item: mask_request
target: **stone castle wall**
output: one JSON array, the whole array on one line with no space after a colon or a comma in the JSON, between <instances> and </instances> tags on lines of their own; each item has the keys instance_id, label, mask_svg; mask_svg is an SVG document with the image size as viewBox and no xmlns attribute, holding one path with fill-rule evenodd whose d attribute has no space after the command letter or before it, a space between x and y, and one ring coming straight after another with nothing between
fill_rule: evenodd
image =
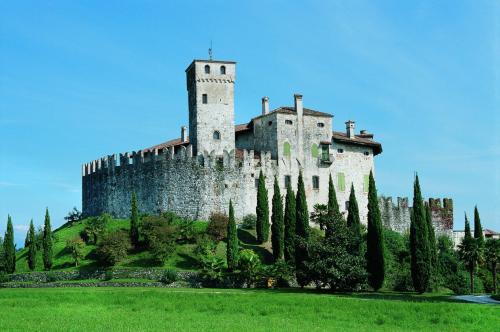
<instances>
[{"instance_id":1,"label":"stone castle wall","mask_svg":"<svg viewBox=\"0 0 500 332\"><path fill-rule=\"evenodd\" d=\"M412 207L409 206L408 202L408 198L397 197L397 204L393 204L392 197L379 197L379 206L384 226L400 233L409 232L410 224L410 218ZM429 204L431 211L431 216L436 235L447 235L451 237L453 232L453 199L443 198L443 205L441 205L441 199L430 198L426 204Z\"/></svg>"}]
</instances>

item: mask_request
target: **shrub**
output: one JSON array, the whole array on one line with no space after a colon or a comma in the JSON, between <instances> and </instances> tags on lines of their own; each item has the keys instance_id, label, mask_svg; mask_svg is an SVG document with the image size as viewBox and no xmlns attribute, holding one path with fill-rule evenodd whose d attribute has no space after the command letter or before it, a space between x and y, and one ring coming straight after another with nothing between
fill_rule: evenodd
<instances>
[{"instance_id":1,"label":"shrub","mask_svg":"<svg viewBox=\"0 0 500 332\"><path fill-rule=\"evenodd\" d=\"M227 237L227 227L229 220L228 216L222 213L212 213L209 219L209 222L207 228L207 234L211 236L215 241L220 241Z\"/></svg>"},{"instance_id":2,"label":"shrub","mask_svg":"<svg viewBox=\"0 0 500 332\"><path fill-rule=\"evenodd\" d=\"M260 271L261 262L259 257L253 250L249 249L245 249L239 252L239 257L238 268L240 272L239 273L243 281L249 286L253 285L257 280L258 275Z\"/></svg>"},{"instance_id":3,"label":"shrub","mask_svg":"<svg viewBox=\"0 0 500 332\"><path fill-rule=\"evenodd\" d=\"M244 229L255 229L256 225L256 220L257 218L255 214L249 214L243 217L241 227Z\"/></svg>"},{"instance_id":4,"label":"shrub","mask_svg":"<svg viewBox=\"0 0 500 332\"><path fill-rule=\"evenodd\" d=\"M46 275L46 282L53 282L58 281L58 277L56 273L52 272L47 272Z\"/></svg>"},{"instance_id":5,"label":"shrub","mask_svg":"<svg viewBox=\"0 0 500 332\"><path fill-rule=\"evenodd\" d=\"M178 240L187 243L193 242L195 240L196 232L194 221L189 219L182 219L177 223L178 231Z\"/></svg>"},{"instance_id":6,"label":"shrub","mask_svg":"<svg viewBox=\"0 0 500 332\"><path fill-rule=\"evenodd\" d=\"M171 269L166 269L168 270L163 271L159 281L165 284L170 284L176 281L177 281L178 277L177 273L175 270Z\"/></svg>"},{"instance_id":7,"label":"shrub","mask_svg":"<svg viewBox=\"0 0 500 332\"><path fill-rule=\"evenodd\" d=\"M106 226L111 220L111 216L108 214L103 214L98 217L93 217L87 220L84 229L80 234L81 238L88 244L97 244L99 238L103 236Z\"/></svg>"},{"instance_id":8,"label":"shrub","mask_svg":"<svg viewBox=\"0 0 500 332\"><path fill-rule=\"evenodd\" d=\"M107 266L113 266L125 258L130 247L130 239L128 233L122 230L119 230L114 232L106 234L98 244L96 251L99 261L103 264Z\"/></svg>"},{"instance_id":9,"label":"shrub","mask_svg":"<svg viewBox=\"0 0 500 332\"><path fill-rule=\"evenodd\" d=\"M217 248L217 244L209 235L205 234L204 234L198 238L197 241L196 245L193 251L196 256L201 259L201 257L211 254L215 254Z\"/></svg>"},{"instance_id":10,"label":"shrub","mask_svg":"<svg viewBox=\"0 0 500 332\"><path fill-rule=\"evenodd\" d=\"M200 275L206 284L210 285L215 285L223 280L223 271L225 262L223 258L218 256L214 254L207 254L209 255L202 256L200 261L201 268Z\"/></svg>"},{"instance_id":11,"label":"shrub","mask_svg":"<svg viewBox=\"0 0 500 332\"><path fill-rule=\"evenodd\" d=\"M82 239L78 236L77 237L70 239L69 238L66 242L66 249L70 252L74 263L77 267L80 261L82 257L83 259L83 249L85 245L85 244Z\"/></svg>"},{"instance_id":12,"label":"shrub","mask_svg":"<svg viewBox=\"0 0 500 332\"><path fill-rule=\"evenodd\" d=\"M163 265L167 257L172 254L175 249L175 241L177 237L177 227L173 225L171 220L162 216L150 216L143 219L142 224L143 224L142 229L146 244L153 258L158 265Z\"/></svg>"},{"instance_id":13,"label":"shrub","mask_svg":"<svg viewBox=\"0 0 500 332\"><path fill-rule=\"evenodd\" d=\"M109 281L113 279L114 276L113 271L112 269L106 269L104 272L104 279L105 281Z\"/></svg>"},{"instance_id":14,"label":"shrub","mask_svg":"<svg viewBox=\"0 0 500 332\"><path fill-rule=\"evenodd\" d=\"M293 278L294 269L287 262L283 260L279 260L272 265L264 266L261 269L261 276L267 279L272 278L276 280L279 286L289 287L290 282Z\"/></svg>"}]
</instances>

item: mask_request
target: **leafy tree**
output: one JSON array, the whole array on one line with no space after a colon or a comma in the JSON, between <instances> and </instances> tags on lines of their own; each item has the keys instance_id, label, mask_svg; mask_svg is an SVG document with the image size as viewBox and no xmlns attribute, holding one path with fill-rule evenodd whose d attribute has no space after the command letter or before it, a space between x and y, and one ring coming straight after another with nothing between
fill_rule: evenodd
<instances>
[{"instance_id":1,"label":"leafy tree","mask_svg":"<svg viewBox=\"0 0 500 332\"><path fill-rule=\"evenodd\" d=\"M421 192L418 175L417 174L414 184L414 190L413 207L411 215L410 234L411 269L413 285L416 291L421 294L429 288L431 273L430 255L427 225L426 214Z\"/></svg>"},{"instance_id":2,"label":"leafy tree","mask_svg":"<svg viewBox=\"0 0 500 332\"><path fill-rule=\"evenodd\" d=\"M370 170L369 181L368 204L367 240L367 248L366 255L368 278L369 285L375 290L379 289L383 286L385 272L384 255L384 243L381 220L376 187L373 174Z\"/></svg>"},{"instance_id":3,"label":"leafy tree","mask_svg":"<svg viewBox=\"0 0 500 332\"><path fill-rule=\"evenodd\" d=\"M130 240L129 235L126 231L118 230L105 234L98 244L96 250L98 256L101 263L108 266L114 266L125 258L130 247Z\"/></svg>"},{"instance_id":4,"label":"leafy tree","mask_svg":"<svg viewBox=\"0 0 500 332\"><path fill-rule=\"evenodd\" d=\"M139 242L139 217L138 213L137 200L135 192L132 193L131 204L131 215L130 222L131 220L130 231L130 238L132 245L137 246Z\"/></svg>"},{"instance_id":5,"label":"leafy tree","mask_svg":"<svg viewBox=\"0 0 500 332\"><path fill-rule=\"evenodd\" d=\"M331 174L329 176L328 198L328 210L329 214L333 215L335 213L339 213L340 215L340 209L338 203L334 186Z\"/></svg>"},{"instance_id":6,"label":"leafy tree","mask_svg":"<svg viewBox=\"0 0 500 332\"><path fill-rule=\"evenodd\" d=\"M359 214L359 210L354 187L351 183L351 190L349 198L349 205L348 210L347 225L350 230L352 234L352 250L360 255L361 252L361 243L362 239L361 230L361 224Z\"/></svg>"},{"instance_id":7,"label":"leafy tree","mask_svg":"<svg viewBox=\"0 0 500 332\"><path fill-rule=\"evenodd\" d=\"M67 216L65 217L64 218L68 224L71 224L82 219L82 212L77 209L77 207L73 207L73 209L72 210L68 212Z\"/></svg>"},{"instance_id":8,"label":"leafy tree","mask_svg":"<svg viewBox=\"0 0 500 332\"><path fill-rule=\"evenodd\" d=\"M474 274L476 266L480 262L481 258L481 249L477 240L472 237L470 229L470 225L466 214L465 216L465 234L464 238L459 246L459 255L461 259L464 263L466 268L469 273L470 279L470 292L474 294Z\"/></svg>"},{"instance_id":9,"label":"leafy tree","mask_svg":"<svg viewBox=\"0 0 500 332\"><path fill-rule=\"evenodd\" d=\"M35 229L33 224L33 220L31 220L28 232L29 243L28 246L28 251L27 260L29 269L33 271L36 267L36 250L35 233Z\"/></svg>"},{"instance_id":10,"label":"leafy tree","mask_svg":"<svg viewBox=\"0 0 500 332\"><path fill-rule=\"evenodd\" d=\"M313 207L313 211L311 214L310 218L313 223L319 225L321 230L324 230L328 224L328 222L330 218L330 216L327 205L321 204L315 204Z\"/></svg>"},{"instance_id":11,"label":"leafy tree","mask_svg":"<svg viewBox=\"0 0 500 332\"><path fill-rule=\"evenodd\" d=\"M248 214L242 218L242 221L241 228L245 229L249 229L249 230L257 228L256 227L256 215L252 214Z\"/></svg>"},{"instance_id":12,"label":"leafy tree","mask_svg":"<svg viewBox=\"0 0 500 332\"><path fill-rule=\"evenodd\" d=\"M434 273L434 270L436 266L437 262L437 254L436 241L434 227L432 221L432 217L431 210L429 204L425 204L425 211L427 231L428 232L427 237L428 237L429 253L430 257L429 259L431 271L431 277Z\"/></svg>"},{"instance_id":13,"label":"leafy tree","mask_svg":"<svg viewBox=\"0 0 500 332\"><path fill-rule=\"evenodd\" d=\"M285 201L284 228L284 256L285 260L289 265L294 266L295 264L295 245L294 241L295 235L296 213L296 200L295 195L292 189L290 184L288 184L287 189L287 193Z\"/></svg>"},{"instance_id":14,"label":"leafy tree","mask_svg":"<svg viewBox=\"0 0 500 332\"><path fill-rule=\"evenodd\" d=\"M163 265L167 257L173 253L175 249L175 240L176 240L178 231L176 226L172 223L168 222L163 216L149 216L143 219L143 223L142 230L146 244L153 258L158 265Z\"/></svg>"},{"instance_id":15,"label":"leafy tree","mask_svg":"<svg viewBox=\"0 0 500 332\"><path fill-rule=\"evenodd\" d=\"M238 259L238 255L239 245L238 241L236 225L232 200L230 200L229 209L229 220L227 230L227 256L226 254L227 262L228 270L233 271L237 267Z\"/></svg>"},{"instance_id":16,"label":"leafy tree","mask_svg":"<svg viewBox=\"0 0 500 332\"><path fill-rule=\"evenodd\" d=\"M308 256L307 244L308 242L310 229L309 228L309 217L302 171L300 171L298 179L298 189L296 199L296 222L295 229L296 233L295 240L295 255L296 275L298 284L303 287L309 283L308 273L306 263Z\"/></svg>"},{"instance_id":17,"label":"leafy tree","mask_svg":"<svg viewBox=\"0 0 500 332\"><path fill-rule=\"evenodd\" d=\"M66 250L68 250L71 254L74 263L76 268L79 265L80 261L83 257L83 251L85 244L82 239L78 236L77 237L70 239L69 238L66 242Z\"/></svg>"},{"instance_id":18,"label":"leafy tree","mask_svg":"<svg viewBox=\"0 0 500 332\"><path fill-rule=\"evenodd\" d=\"M103 235L107 225L111 220L111 216L105 213L98 217L93 217L88 220L83 231L83 238L86 243L90 243L97 244L98 238Z\"/></svg>"},{"instance_id":19,"label":"leafy tree","mask_svg":"<svg viewBox=\"0 0 500 332\"><path fill-rule=\"evenodd\" d=\"M484 251L486 267L492 272L493 289L493 293L496 294L497 290L497 271L498 263L500 259L500 239L488 239L485 244L485 253Z\"/></svg>"},{"instance_id":20,"label":"leafy tree","mask_svg":"<svg viewBox=\"0 0 500 332\"><path fill-rule=\"evenodd\" d=\"M475 206L474 213L474 237L476 240L478 245L481 250L484 248L484 237L481 223L479 213L477 207L478 206Z\"/></svg>"},{"instance_id":21,"label":"leafy tree","mask_svg":"<svg viewBox=\"0 0 500 332\"><path fill-rule=\"evenodd\" d=\"M47 207L46 209L44 224L42 241L43 253L43 261L45 270L51 270L53 263L53 243L50 217L49 212Z\"/></svg>"},{"instance_id":22,"label":"leafy tree","mask_svg":"<svg viewBox=\"0 0 500 332\"><path fill-rule=\"evenodd\" d=\"M272 234L271 238L273 253L274 260L277 261L284 258L284 226L283 203L277 178L275 176L274 185L274 191L272 203L271 230Z\"/></svg>"},{"instance_id":23,"label":"leafy tree","mask_svg":"<svg viewBox=\"0 0 500 332\"><path fill-rule=\"evenodd\" d=\"M209 218L209 224L208 222L206 233L212 237L217 242L222 240L227 237L227 232L229 219L227 215L223 213L212 213Z\"/></svg>"},{"instance_id":24,"label":"leafy tree","mask_svg":"<svg viewBox=\"0 0 500 332\"><path fill-rule=\"evenodd\" d=\"M330 236L321 238L314 240L312 236L309 242L309 259L306 263L309 273L309 278L315 281L318 286L327 286L334 290L356 290L362 285L366 277L363 257L351 251L351 240L352 234L346 224L340 213L334 213L326 216L331 220L327 223L332 231Z\"/></svg>"},{"instance_id":25,"label":"leafy tree","mask_svg":"<svg viewBox=\"0 0 500 332\"><path fill-rule=\"evenodd\" d=\"M257 239L259 243L264 243L268 241L269 231L269 209L268 194L267 190L265 186L265 178L261 169L258 182L257 198L256 215L257 216L256 227Z\"/></svg>"},{"instance_id":26,"label":"leafy tree","mask_svg":"<svg viewBox=\"0 0 500 332\"><path fill-rule=\"evenodd\" d=\"M7 222L7 229L4 238L4 257L5 271L8 273L14 273L16 266L16 250L14 242L14 234L11 216L9 214Z\"/></svg>"}]
</instances>

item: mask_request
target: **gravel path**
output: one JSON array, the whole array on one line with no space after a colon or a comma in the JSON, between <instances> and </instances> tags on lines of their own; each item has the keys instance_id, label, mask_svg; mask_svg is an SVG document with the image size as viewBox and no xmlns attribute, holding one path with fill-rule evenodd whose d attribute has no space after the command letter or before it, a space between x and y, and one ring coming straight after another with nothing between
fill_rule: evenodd
<instances>
[{"instance_id":1,"label":"gravel path","mask_svg":"<svg viewBox=\"0 0 500 332\"><path fill-rule=\"evenodd\" d=\"M452 298L454 299L466 301L475 303L486 304L500 304L500 301L495 300L488 295L476 295L478 296L470 295L462 295L458 296L453 296Z\"/></svg>"}]
</instances>

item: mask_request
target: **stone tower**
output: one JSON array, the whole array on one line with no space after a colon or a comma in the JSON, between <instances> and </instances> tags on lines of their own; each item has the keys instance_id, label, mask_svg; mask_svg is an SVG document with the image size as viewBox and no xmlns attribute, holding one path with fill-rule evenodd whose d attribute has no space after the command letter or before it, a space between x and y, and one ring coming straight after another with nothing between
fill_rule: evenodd
<instances>
[{"instance_id":1,"label":"stone tower","mask_svg":"<svg viewBox=\"0 0 500 332\"><path fill-rule=\"evenodd\" d=\"M201 60L194 60L186 70L189 112L189 140L195 155L214 152L216 156L221 156L224 150L230 151L235 148L234 109L235 62L227 61Z\"/></svg>"}]
</instances>

